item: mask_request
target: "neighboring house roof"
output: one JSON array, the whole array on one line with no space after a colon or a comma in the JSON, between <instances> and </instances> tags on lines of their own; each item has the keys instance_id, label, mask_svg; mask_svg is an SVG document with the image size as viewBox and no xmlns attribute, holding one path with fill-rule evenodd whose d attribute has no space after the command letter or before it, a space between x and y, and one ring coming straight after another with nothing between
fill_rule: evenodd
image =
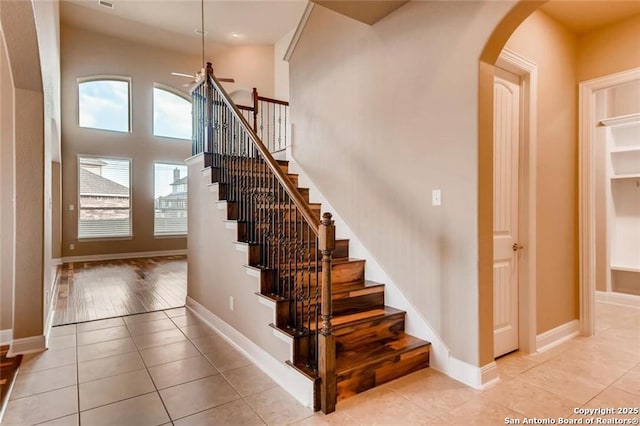
<instances>
[{"instance_id":1,"label":"neighboring house roof","mask_svg":"<svg viewBox=\"0 0 640 426\"><path fill-rule=\"evenodd\" d=\"M80 161L80 165L81 167L85 165L92 166L106 166L108 163L98 158L94 158L82 157Z\"/></svg>"},{"instance_id":2,"label":"neighboring house roof","mask_svg":"<svg viewBox=\"0 0 640 426\"><path fill-rule=\"evenodd\" d=\"M109 179L94 173L81 167L80 170L81 196L86 196L90 195L95 196L129 196L129 189L122 185Z\"/></svg>"}]
</instances>

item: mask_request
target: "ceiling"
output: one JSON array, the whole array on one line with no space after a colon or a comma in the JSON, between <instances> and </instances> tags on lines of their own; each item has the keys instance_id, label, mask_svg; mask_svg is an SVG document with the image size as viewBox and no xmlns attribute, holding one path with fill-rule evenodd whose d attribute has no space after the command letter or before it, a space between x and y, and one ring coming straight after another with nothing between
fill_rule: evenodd
<instances>
[{"instance_id":1,"label":"ceiling","mask_svg":"<svg viewBox=\"0 0 640 426\"><path fill-rule=\"evenodd\" d=\"M585 34L598 28L624 19L636 14L640 14L640 0L602 0L598 1L590 0L551 0L542 6L541 10L561 23L573 32L579 35Z\"/></svg>"},{"instance_id":2,"label":"ceiling","mask_svg":"<svg viewBox=\"0 0 640 426\"><path fill-rule=\"evenodd\" d=\"M60 0L60 15L63 23L101 33L183 52L200 55L201 51L201 35L194 30L201 28L201 2L197 0L106 0L114 5L113 10L100 5L98 0ZM283 1L261 0L205 0L204 5L207 54L213 54L220 49L237 45L256 45L273 44L296 26L306 6L306 0L289 0Z\"/></svg>"},{"instance_id":3,"label":"ceiling","mask_svg":"<svg viewBox=\"0 0 640 426\"><path fill-rule=\"evenodd\" d=\"M194 31L201 28L201 2L197 0L106 0L114 4L114 8L110 9L100 5L98 0L61 0L61 22L74 26L114 36L196 55L201 55L201 36ZM206 54L213 56L221 50L231 46L273 44L297 25L307 4L307 0L204 0L206 40ZM600 27L640 13L640 0L551 0L542 7L543 11L577 34L583 34ZM390 1L401 5L405 1ZM335 2L340 3L357 3L353 2Z\"/></svg>"}]
</instances>

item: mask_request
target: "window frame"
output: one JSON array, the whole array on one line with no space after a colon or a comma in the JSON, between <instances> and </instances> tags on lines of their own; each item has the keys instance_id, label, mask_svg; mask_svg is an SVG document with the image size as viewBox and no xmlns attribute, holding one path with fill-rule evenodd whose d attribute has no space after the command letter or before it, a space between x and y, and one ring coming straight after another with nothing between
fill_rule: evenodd
<instances>
[{"instance_id":1,"label":"window frame","mask_svg":"<svg viewBox=\"0 0 640 426\"><path fill-rule=\"evenodd\" d=\"M154 160L153 163L152 173L153 187L153 237L158 239L169 238L186 238L188 235L188 219L189 213L188 202L189 192L187 183L187 205L185 209L187 216L187 228L184 233L156 233L156 206L155 208L156 199L155 195L156 189L156 165L159 164L171 166L180 166L185 168L187 179L189 175L187 165L184 163L179 163L170 161Z\"/></svg>"},{"instance_id":2,"label":"window frame","mask_svg":"<svg viewBox=\"0 0 640 426\"><path fill-rule=\"evenodd\" d=\"M134 159L129 157L122 157L99 155L76 154L76 179L77 185L76 234L76 240L84 242L101 241L132 240L134 236L134 231L133 220L134 216L133 211L133 165ZM81 237L79 232L80 228L81 214L82 209L81 207L80 172L80 158L106 159L109 160L126 161L125 160L129 162L129 208L130 230L128 235L98 236Z\"/></svg>"},{"instance_id":3,"label":"window frame","mask_svg":"<svg viewBox=\"0 0 640 426\"><path fill-rule=\"evenodd\" d=\"M133 107L132 92L132 80L130 76L112 75L94 75L90 76L80 77L76 79L76 124L78 128L99 131L112 132L120 134L129 134L133 132L133 128L132 111ZM80 85L84 83L98 82L101 81L109 81L126 82L128 94L127 98L128 102L128 129L125 131L99 128L80 125Z\"/></svg>"},{"instance_id":4,"label":"window frame","mask_svg":"<svg viewBox=\"0 0 640 426\"><path fill-rule=\"evenodd\" d=\"M188 95L175 88L165 84L154 82L152 87L152 91L151 116L151 133L152 137L165 139L169 139L177 141L186 141L191 142L193 139L193 127L192 129L192 133L190 137L186 139L184 138L179 138L171 136L161 135L156 134L155 125L155 105L156 101L155 96L155 89L162 90L169 93L174 95L188 102L191 107L191 117L189 122L192 124L193 116L193 105L192 101Z\"/></svg>"}]
</instances>

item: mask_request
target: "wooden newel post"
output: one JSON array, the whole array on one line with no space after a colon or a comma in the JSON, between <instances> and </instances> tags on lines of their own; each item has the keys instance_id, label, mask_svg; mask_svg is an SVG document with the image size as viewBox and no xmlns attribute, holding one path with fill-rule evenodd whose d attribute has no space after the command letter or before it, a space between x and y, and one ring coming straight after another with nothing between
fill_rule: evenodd
<instances>
[{"instance_id":1,"label":"wooden newel post","mask_svg":"<svg viewBox=\"0 0 640 426\"><path fill-rule=\"evenodd\" d=\"M212 62L207 62L205 71L206 71L205 81L206 95L206 106L205 129L205 152L213 153L214 148L213 113L213 88L210 82L210 76L213 76Z\"/></svg>"},{"instance_id":2,"label":"wooden newel post","mask_svg":"<svg viewBox=\"0 0 640 426\"><path fill-rule=\"evenodd\" d=\"M332 332L332 288L331 275L332 253L335 248L335 226L330 213L324 212L318 233L319 247L322 254L322 294L321 317L321 328L319 338L318 358L321 393L321 411L326 414L335 411L337 396L336 367L336 352L335 337Z\"/></svg>"},{"instance_id":3,"label":"wooden newel post","mask_svg":"<svg viewBox=\"0 0 640 426\"><path fill-rule=\"evenodd\" d=\"M258 106L258 93L256 88L254 87L252 91L253 107L253 129L257 134L257 126Z\"/></svg>"}]
</instances>

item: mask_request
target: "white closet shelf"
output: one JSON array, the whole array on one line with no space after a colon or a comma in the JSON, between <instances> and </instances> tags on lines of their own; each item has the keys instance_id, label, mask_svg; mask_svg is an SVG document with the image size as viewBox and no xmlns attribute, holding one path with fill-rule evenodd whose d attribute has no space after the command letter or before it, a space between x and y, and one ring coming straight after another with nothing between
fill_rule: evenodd
<instances>
[{"instance_id":1,"label":"white closet shelf","mask_svg":"<svg viewBox=\"0 0 640 426\"><path fill-rule=\"evenodd\" d=\"M620 265L611 265L610 269L613 270L617 271L632 272L640 272L640 265L636 266Z\"/></svg>"},{"instance_id":2,"label":"white closet shelf","mask_svg":"<svg viewBox=\"0 0 640 426\"><path fill-rule=\"evenodd\" d=\"M640 178L640 173L635 173L631 174L625 174L613 175L609 178L613 180L624 179L633 179Z\"/></svg>"},{"instance_id":3,"label":"white closet shelf","mask_svg":"<svg viewBox=\"0 0 640 426\"><path fill-rule=\"evenodd\" d=\"M627 125L640 124L640 113L631 114L620 116L607 118L600 121L598 126L605 126L609 127L616 126Z\"/></svg>"},{"instance_id":4,"label":"white closet shelf","mask_svg":"<svg viewBox=\"0 0 640 426\"><path fill-rule=\"evenodd\" d=\"M632 146L628 146L613 148L611 149L611 153L621 153L636 152L640 152L640 145L630 145Z\"/></svg>"}]
</instances>

